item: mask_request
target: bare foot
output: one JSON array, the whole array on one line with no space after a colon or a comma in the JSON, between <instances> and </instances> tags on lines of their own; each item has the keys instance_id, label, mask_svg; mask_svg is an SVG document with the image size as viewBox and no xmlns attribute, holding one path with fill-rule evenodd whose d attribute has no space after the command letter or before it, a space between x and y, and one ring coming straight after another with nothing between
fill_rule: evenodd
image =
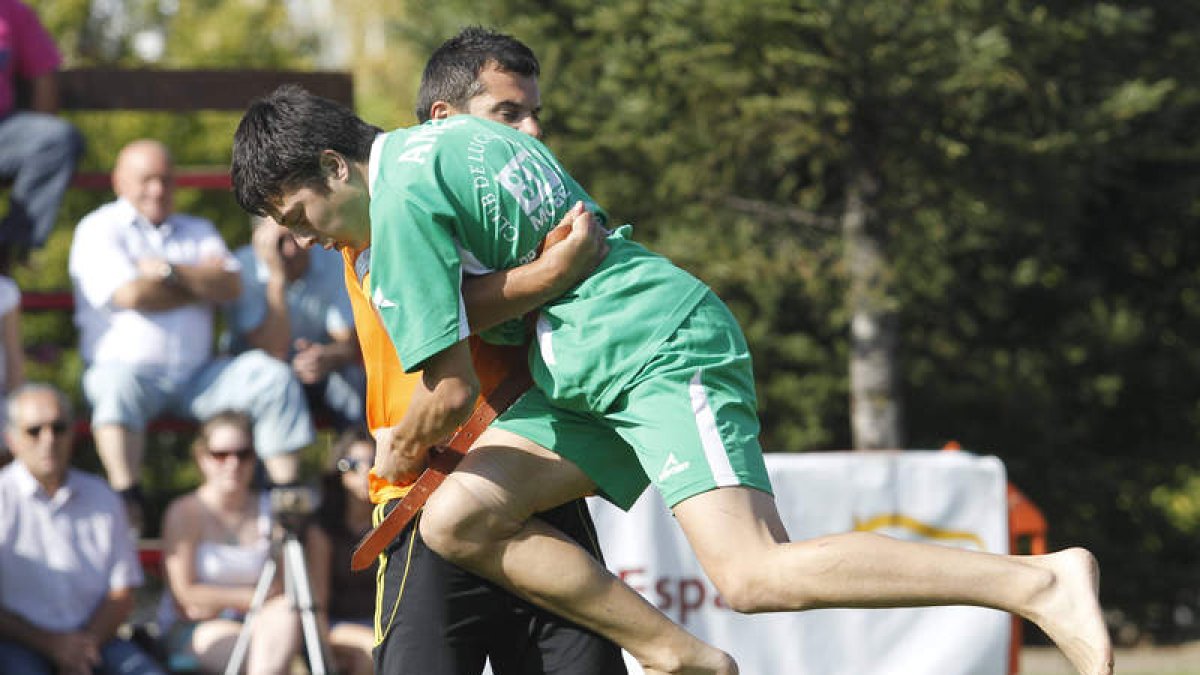
<instances>
[{"instance_id":1,"label":"bare foot","mask_svg":"<svg viewBox=\"0 0 1200 675\"><path fill-rule=\"evenodd\" d=\"M1090 552L1081 548L1074 548L1030 559L1054 575L1051 583L1035 600L1030 618L1050 637L1081 675L1111 675L1113 671L1113 651L1109 634L1103 620L1098 600L1098 588L1099 572L1096 560Z\"/></svg>"}]
</instances>

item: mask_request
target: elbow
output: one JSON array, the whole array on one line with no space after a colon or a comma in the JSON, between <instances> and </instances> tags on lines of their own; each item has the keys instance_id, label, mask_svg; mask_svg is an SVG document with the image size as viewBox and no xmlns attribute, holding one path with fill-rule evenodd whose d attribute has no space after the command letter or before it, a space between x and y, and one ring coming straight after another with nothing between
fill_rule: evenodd
<instances>
[{"instance_id":1,"label":"elbow","mask_svg":"<svg viewBox=\"0 0 1200 675\"><path fill-rule=\"evenodd\" d=\"M450 418L456 420L456 424L460 424L466 420L472 412L479 395L480 388L478 380L468 380L456 379L449 382L448 386L444 387L443 403Z\"/></svg>"}]
</instances>

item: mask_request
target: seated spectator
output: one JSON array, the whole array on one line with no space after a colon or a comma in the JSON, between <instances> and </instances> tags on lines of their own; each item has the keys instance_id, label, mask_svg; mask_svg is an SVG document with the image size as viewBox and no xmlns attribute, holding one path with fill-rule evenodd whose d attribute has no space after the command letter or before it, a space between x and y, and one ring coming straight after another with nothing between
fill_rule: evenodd
<instances>
[{"instance_id":1,"label":"seated spectator","mask_svg":"<svg viewBox=\"0 0 1200 675\"><path fill-rule=\"evenodd\" d=\"M268 219L255 218L252 243L237 250L235 254L241 265L241 295L226 307L227 332L223 340L228 351L237 354L256 347L289 364L305 388L311 410L325 412L339 431L363 422L365 376L354 328L349 298L345 289L342 257L337 252L316 248L303 250L288 230Z\"/></svg>"},{"instance_id":2,"label":"seated spectator","mask_svg":"<svg viewBox=\"0 0 1200 675\"><path fill-rule=\"evenodd\" d=\"M0 0L0 179L12 181L9 212L0 222L0 272L7 272L12 264L24 262L31 246L41 247L49 236L57 217L59 207L84 146L82 137L74 127L56 115L58 104L56 72L62 60L53 40L31 9L19 0ZM17 109L17 82L28 88L29 109Z\"/></svg>"},{"instance_id":3,"label":"seated spectator","mask_svg":"<svg viewBox=\"0 0 1200 675\"><path fill-rule=\"evenodd\" d=\"M13 391L24 382L24 355L20 330L20 292L15 282L5 276L0 276L0 391L7 395ZM0 467L6 465L10 459L5 440L0 439ZM5 413L4 406L0 406L0 428L5 424Z\"/></svg>"},{"instance_id":4,"label":"seated spectator","mask_svg":"<svg viewBox=\"0 0 1200 675\"><path fill-rule=\"evenodd\" d=\"M24 384L8 397L8 423L5 433L16 460L0 471L0 670L6 673L35 674L158 674L164 672L133 643L116 637L116 631L134 609L133 589L142 584L142 573L121 501L101 479L70 467L72 452L72 412L63 393L46 384Z\"/></svg>"},{"instance_id":5,"label":"seated spectator","mask_svg":"<svg viewBox=\"0 0 1200 675\"><path fill-rule=\"evenodd\" d=\"M204 673L222 673L227 666L265 563L272 554L272 517L267 493L252 489L256 461L250 418L241 412L223 411L203 422L192 449L202 477L202 484L194 491L177 498L167 507L162 526L167 591L163 594L158 620L164 639L170 668L197 667ZM282 574L276 574L268 597L252 619L246 665L248 673L285 673L301 646L300 621L283 591Z\"/></svg>"},{"instance_id":6,"label":"seated spectator","mask_svg":"<svg viewBox=\"0 0 1200 675\"><path fill-rule=\"evenodd\" d=\"M227 408L245 411L254 419L255 444L273 482L292 483L298 475L297 451L312 441L314 434L303 390L286 365L256 349L231 358L212 357L214 306L235 299L240 291L240 268L211 221L173 212L173 168L168 150L158 141L138 139L119 152L113 172L113 187L119 199L98 208L79 222L71 247L69 269L75 292L75 319L81 331L81 354L86 365L82 388L92 408L92 426L97 449L111 485L123 495L135 515L142 501L139 482L147 420L165 412L201 420Z\"/></svg>"},{"instance_id":7,"label":"seated spectator","mask_svg":"<svg viewBox=\"0 0 1200 675\"><path fill-rule=\"evenodd\" d=\"M373 672L372 652L375 642L373 621L376 589L374 571L352 572L350 564L351 556L358 542L372 526L373 505L370 501L367 474L374 462L375 440L363 429L349 429L340 436L331 453L332 470L323 477L322 504L314 524L306 533L306 557L315 604L321 611L319 618L338 673L345 675L368 675Z\"/></svg>"}]
</instances>

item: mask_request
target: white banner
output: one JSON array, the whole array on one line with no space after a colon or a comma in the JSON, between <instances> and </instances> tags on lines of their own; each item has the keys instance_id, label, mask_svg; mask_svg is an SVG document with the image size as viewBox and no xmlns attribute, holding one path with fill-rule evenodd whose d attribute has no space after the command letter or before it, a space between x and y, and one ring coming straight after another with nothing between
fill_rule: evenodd
<instances>
[{"instance_id":1,"label":"white banner","mask_svg":"<svg viewBox=\"0 0 1200 675\"><path fill-rule=\"evenodd\" d=\"M1006 613L971 607L871 610L825 610L745 616L727 609L695 560L692 551L658 495L652 488L626 514L600 499L589 499L608 566L657 606L696 635L733 654L743 675L1003 675L1007 672L1011 620ZM766 457L779 509L793 541L857 529L869 530L900 538L1001 553L1008 552L1006 478L1000 460L961 452L909 451L901 453L836 453L770 454ZM629 657L630 674L643 672Z\"/></svg>"}]
</instances>

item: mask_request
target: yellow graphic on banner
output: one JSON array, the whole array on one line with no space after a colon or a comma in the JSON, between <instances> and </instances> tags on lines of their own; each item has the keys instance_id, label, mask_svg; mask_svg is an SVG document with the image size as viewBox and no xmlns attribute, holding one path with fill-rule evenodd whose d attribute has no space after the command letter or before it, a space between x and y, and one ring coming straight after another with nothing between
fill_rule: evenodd
<instances>
[{"instance_id":1,"label":"yellow graphic on banner","mask_svg":"<svg viewBox=\"0 0 1200 675\"><path fill-rule=\"evenodd\" d=\"M986 551L987 549L981 537L971 532L950 530L926 523L914 518L898 513L889 513L875 516L865 520L854 519L854 531L878 531L890 528L905 530L927 539L948 542L956 541L971 544L981 551Z\"/></svg>"}]
</instances>

